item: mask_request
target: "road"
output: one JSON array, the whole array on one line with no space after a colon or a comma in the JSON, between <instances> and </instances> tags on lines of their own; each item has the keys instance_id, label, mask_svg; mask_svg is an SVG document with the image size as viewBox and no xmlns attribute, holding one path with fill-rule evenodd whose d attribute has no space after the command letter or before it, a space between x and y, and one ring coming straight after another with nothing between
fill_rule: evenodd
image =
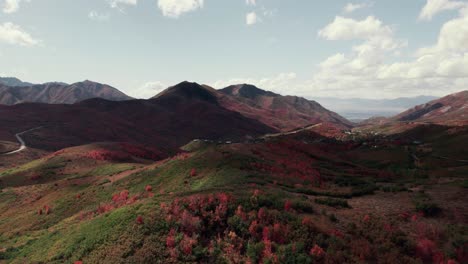
<instances>
[{"instance_id":1,"label":"road","mask_svg":"<svg viewBox=\"0 0 468 264\"><path fill-rule=\"evenodd\" d=\"M16 138L20 144L20 147L16 150L4 153L3 155L10 155L21 152L22 151L26 149L27 149L27 147L26 142L20 137L23 135L27 133L41 128L42 127L37 127L15 134L15 136Z\"/></svg>"}]
</instances>

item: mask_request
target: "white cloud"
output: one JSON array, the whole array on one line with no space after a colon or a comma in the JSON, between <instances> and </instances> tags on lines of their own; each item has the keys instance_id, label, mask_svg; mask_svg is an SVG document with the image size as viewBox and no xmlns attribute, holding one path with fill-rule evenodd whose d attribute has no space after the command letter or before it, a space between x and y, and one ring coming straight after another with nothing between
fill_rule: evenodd
<instances>
[{"instance_id":1,"label":"white cloud","mask_svg":"<svg viewBox=\"0 0 468 264\"><path fill-rule=\"evenodd\" d=\"M29 0L4 0L3 8L3 12L9 14L14 13L18 11L20 7L20 3L24 1L29 2L31 1Z\"/></svg>"},{"instance_id":2,"label":"white cloud","mask_svg":"<svg viewBox=\"0 0 468 264\"><path fill-rule=\"evenodd\" d=\"M4 42L9 44L25 46L32 46L36 45L40 43L40 41L35 39L28 33L24 31L23 31L21 27L10 22L5 22L7 23L0 24L0 42Z\"/></svg>"},{"instance_id":3,"label":"white cloud","mask_svg":"<svg viewBox=\"0 0 468 264\"><path fill-rule=\"evenodd\" d=\"M3 8L3 12L6 13L13 13L19 10L19 4L21 0L5 0L5 2Z\"/></svg>"},{"instance_id":4,"label":"white cloud","mask_svg":"<svg viewBox=\"0 0 468 264\"><path fill-rule=\"evenodd\" d=\"M348 3L343 9L343 13L351 13L360 9L366 8L369 7L370 7L374 4L370 3Z\"/></svg>"},{"instance_id":5,"label":"white cloud","mask_svg":"<svg viewBox=\"0 0 468 264\"><path fill-rule=\"evenodd\" d=\"M138 2L138 0L107 0L111 7L114 8L121 10L123 9L123 6L136 6Z\"/></svg>"},{"instance_id":6,"label":"white cloud","mask_svg":"<svg viewBox=\"0 0 468 264\"><path fill-rule=\"evenodd\" d=\"M256 6L256 0L247 0L245 1L247 5Z\"/></svg>"},{"instance_id":7,"label":"white cloud","mask_svg":"<svg viewBox=\"0 0 468 264\"><path fill-rule=\"evenodd\" d=\"M256 13L254 12L250 12L246 14L246 24L249 25L253 25L260 21L260 20Z\"/></svg>"},{"instance_id":8,"label":"white cloud","mask_svg":"<svg viewBox=\"0 0 468 264\"><path fill-rule=\"evenodd\" d=\"M363 55L368 54L374 50L378 50L387 51L396 49L407 45L405 41L403 41L394 39L394 29L388 25L384 25L380 20L372 16L368 16L365 20L356 20L339 16L336 16L334 21L318 32L318 35L323 38L329 40L366 40L363 44L353 47L354 51Z\"/></svg>"},{"instance_id":9,"label":"white cloud","mask_svg":"<svg viewBox=\"0 0 468 264\"><path fill-rule=\"evenodd\" d=\"M144 84L137 89L129 92L130 95L136 98L140 98L147 99L153 97L168 87L167 85L159 81L151 81L153 82L148 82Z\"/></svg>"},{"instance_id":10,"label":"white cloud","mask_svg":"<svg viewBox=\"0 0 468 264\"><path fill-rule=\"evenodd\" d=\"M441 0L427 0L426 4L420 13L419 18L421 20L431 20L433 16L443 11L450 10L454 10L459 9L464 7L468 7L468 3L459 1Z\"/></svg>"},{"instance_id":11,"label":"white cloud","mask_svg":"<svg viewBox=\"0 0 468 264\"><path fill-rule=\"evenodd\" d=\"M110 14L106 13L101 13L93 10L88 13L88 17L92 20L99 21L108 21L110 18Z\"/></svg>"},{"instance_id":12,"label":"white cloud","mask_svg":"<svg viewBox=\"0 0 468 264\"><path fill-rule=\"evenodd\" d=\"M385 24L373 16L362 20L338 17L328 25L318 32L318 36L328 40L363 40L360 44L354 45L349 52L332 55L318 65L311 79L298 85L299 94L322 96L377 98L392 98L402 96L411 96L425 94L439 96L466 89L468 81L468 11L464 6L460 6L458 16L446 22L440 29L438 40L434 45L421 48L413 55L404 59L394 54L405 54L406 42L395 38L395 28Z\"/></svg>"},{"instance_id":13,"label":"white cloud","mask_svg":"<svg viewBox=\"0 0 468 264\"><path fill-rule=\"evenodd\" d=\"M158 6L161 11L162 11L163 15L169 17L173 18L177 18L181 15L185 13L195 11L195 10L203 8L204 2L204 0L158 0Z\"/></svg>"}]
</instances>

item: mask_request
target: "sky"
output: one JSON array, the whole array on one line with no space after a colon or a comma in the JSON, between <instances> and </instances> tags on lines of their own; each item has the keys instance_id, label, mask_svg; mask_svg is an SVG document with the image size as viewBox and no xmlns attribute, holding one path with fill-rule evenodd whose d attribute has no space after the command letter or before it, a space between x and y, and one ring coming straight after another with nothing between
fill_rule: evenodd
<instances>
[{"instance_id":1,"label":"sky","mask_svg":"<svg viewBox=\"0 0 468 264\"><path fill-rule=\"evenodd\" d=\"M0 77L13 76L29 82L40 83L55 81L70 83L86 80L91 80L111 85L137 98L149 98L165 88L185 80L206 84L219 88L238 83L250 83L264 89L280 93L307 97L368 98L393 98L426 95L440 96L468 89L468 1L444 0L314 1L310 0L0 0Z\"/></svg>"}]
</instances>

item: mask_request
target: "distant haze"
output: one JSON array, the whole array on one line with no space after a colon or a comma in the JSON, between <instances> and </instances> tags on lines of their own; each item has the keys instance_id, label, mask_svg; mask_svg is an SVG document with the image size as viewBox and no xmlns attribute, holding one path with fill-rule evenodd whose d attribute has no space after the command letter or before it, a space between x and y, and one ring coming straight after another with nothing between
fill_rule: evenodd
<instances>
[{"instance_id":1,"label":"distant haze","mask_svg":"<svg viewBox=\"0 0 468 264\"><path fill-rule=\"evenodd\" d=\"M371 117L382 116L387 117L396 115L416 105L423 104L438 98L431 96L420 96L416 97L412 97L391 99L374 100L370 99L362 99L358 98L346 99L332 98L328 97L316 98L309 97L309 99L315 100L327 109L334 111L350 120L363 120Z\"/></svg>"}]
</instances>

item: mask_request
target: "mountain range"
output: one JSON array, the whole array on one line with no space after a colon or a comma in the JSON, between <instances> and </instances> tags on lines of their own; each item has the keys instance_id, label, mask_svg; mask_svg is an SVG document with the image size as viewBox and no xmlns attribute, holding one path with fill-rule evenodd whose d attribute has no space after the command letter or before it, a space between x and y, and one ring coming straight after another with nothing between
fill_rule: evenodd
<instances>
[{"instance_id":1,"label":"mountain range","mask_svg":"<svg viewBox=\"0 0 468 264\"><path fill-rule=\"evenodd\" d=\"M167 149L170 153L194 138L236 141L269 133L275 133L324 122L332 124L340 128L347 129L353 126L350 122L336 114L321 107L318 103L297 97L280 95L265 91L253 86L243 85L217 90L205 85L186 82L170 87L154 97L147 100L126 100L122 101L108 100L109 98L130 99L118 93L114 96L112 92L117 91L110 87L92 82L87 81L63 87L59 84L36 85L28 87L15 87L11 89L22 89L33 90L38 88L45 92L36 94L36 98L47 98L38 94L46 94L56 102L66 102L71 103L72 99L101 96L105 98L92 98L72 104L52 104L26 103L0 106L0 126L7 129L0 130L0 139L13 141L16 133L40 126L39 130L29 133L26 137L30 146L41 149L53 150L100 141L130 141Z\"/></svg>"},{"instance_id":2,"label":"mountain range","mask_svg":"<svg viewBox=\"0 0 468 264\"><path fill-rule=\"evenodd\" d=\"M15 133L37 127L42 128L27 135L26 139L32 147L43 149L54 150L66 147L101 141L127 141L144 144L169 150L174 150L196 137L217 140L239 140L247 136L256 136L267 133L276 132L276 130L258 121L244 116L239 113L226 109L219 104L214 90L209 89L195 83L183 82L166 90L156 97L148 100L111 101L100 98L94 98L70 105L62 104L48 104L28 103L9 106L0 106L0 127L6 128L0 131L0 138L13 141Z\"/></svg>"},{"instance_id":3,"label":"mountain range","mask_svg":"<svg viewBox=\"0 0 468 264\"><path fill-rule=\"evenodd\" d=\"M0 140L15 142L15 134L32 128L41 127L25 136L31 147L46 150L55 150L67 147L103 141L133 142L161 148L170 154L194 138L231 141L243 140L270 133L274 134L288 132L301 128L311 128L315 131L329 135L352 129L356 125L336 113L328 110L315 101L295 96L284 96L246 84L234 85L218 90L208 86L189 82L184 82L168 88L152 98L145 100L136 100L110 86L89 81L85 81L72 84L52 83L28 86L13 86L0 85L0 128ZM398 127L409 122L428 122L446 125L467 122L467 91L442 98L413 108L394 117L373 119L364 122L361 126L374 127L379 126Z\"/></svg>"},{"instance_id":4,"label":"mountain range","mask_svg":"<svg viewBox=\"0 0 468 264\"><path fill-rule=\"evenodd\" d=\"M2 82L5 84L0 84L0 104L11 105L28 102L46 103L53 104L71 104L88 99L97 97L115 101L131 100L131 98L118 90L108 85L98 83L86 80L86 81L75 83L71 85L57 82L52 82L50 83L30 85L27 83L23 83L17 79L15 80Z\"/></svg>"}]
</instances>

